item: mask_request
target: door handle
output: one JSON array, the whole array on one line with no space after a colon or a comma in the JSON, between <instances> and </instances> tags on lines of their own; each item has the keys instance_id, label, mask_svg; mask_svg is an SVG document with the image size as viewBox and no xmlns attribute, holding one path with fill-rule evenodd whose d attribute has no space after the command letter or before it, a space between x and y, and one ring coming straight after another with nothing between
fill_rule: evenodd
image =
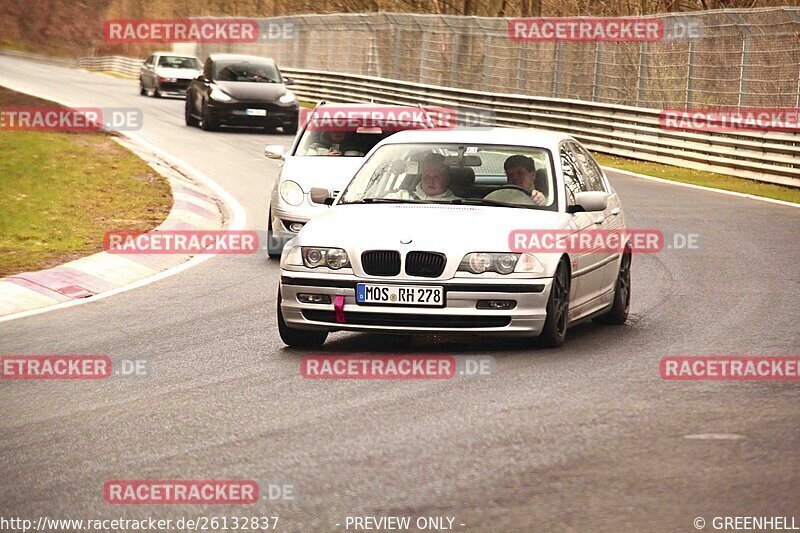
<instances>
[{"instance_id":1,"label":"door handle","mask_svg":"<svg viewBox=\"0 0 800 533\"><path fill-rule=\"evenodd\" d=\"M611 214L612 216L616 216L620 214L620 208L618 207L614 207L616 208L612 209Z\"/></svg>"},{"instance_id":2,"label":"door handle","mask_svg":"<svg viewBox=\"0 0 800 533\"><path fill-rule=\"evenodd\" d=\"M600 225L604 222L604 218L600 217L602 218L598 218L593 221L595 225Z\"/></svg>"}]
</instances>

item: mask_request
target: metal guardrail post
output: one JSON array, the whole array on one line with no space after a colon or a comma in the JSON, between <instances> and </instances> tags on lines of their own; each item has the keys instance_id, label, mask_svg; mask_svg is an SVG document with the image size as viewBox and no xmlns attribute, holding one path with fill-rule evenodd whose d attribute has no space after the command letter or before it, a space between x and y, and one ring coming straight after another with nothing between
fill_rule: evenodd
<instances>
[{"instance_id":1,"label":"metal guardrail post","mask_svg":"<svg viewBox=\"0 0 800 533\"><path fill-rule=\"evenodd\" d=\"M454 87L460 86L458 78L458 67L460 63L458 55L459 55L461 41L460 32L455 32L453 35L453 48L451 61L450 78L450 85Z\"/></svg>"},{"instance_id":2,"label":"metal guardrail post","mask_svg":"<svg viewBox=\"0 0 800 533\"><path fill-rule=\"evenodd\" d=\"M420 83L425 83L425 78L424 69L427 62L427 57L428 51L427 46L430 39L430 33L427 31L422 31L422 46L420 55L419 72L419 79L418 77Z\"/></svg>"},{"instance_id":3,"label":"metal guardrail post","mask_svg":"<svg viewBox=\"0 0 800 533\"><path fill-rule=\"evenodd\" d=\"M489 81L491 77L490 54L493 40L491 35L487 35L486 38L487 39L485 52L484 53L484 65L482 77L482 85L484 90L488 91L490 86Z\"/></svg>"},{"instance_id":4,"label":"metal guardrail post","mask_svg":"<svg viewBox=\"0 0 800 533\"><path fill-rule=\"evenodd\" d=\"M738 13L726 12L726 15L736 24L737 28L742 34L742 46L740 68L739 88L738 93L738 107L743 107L746 103L746 95L750 48L751 48L751 31Z\"/></svg>"},{"instance_id":5,"label":"metal guardrail post","mask_svg":"<svg viewBox=\"0 0 800 533\"><path fill-rule=\"evenodd\" d=\"M519 43L519 54L518 85L518 90L520 94L525 94L527 90L527 83L528 63L527 46L523 43Z\"/></svg>"},{"instance_id":6,"label":"metal guardrail post","mask_svg":"<svg viewBox=\"0 0 800 533\"><path fill-rule=\"evenodd\" d=\"M693 84L695 53L695 44L691 39L688 44L688 52L687 65L686 78L685 101L685 109L691 108Z\"/></svg>"},{"instance_id":7,"label":"metal guardrail post","mask_svg":"<svg viewBox=\"0 0 800 533\"><path fill-rule=\"evenodd\" d=\"M561 68L561 41L555 41L554 58L553 76L552 93L552 97L556 98L560 95L559 79L559 75Z\"/></svg>"},{"instance_id":8,"label":"metal guardrail post","mask_svg":"<svg viewBox=\"0 0 800 533\"><path fill-rule=\"evenodd\" d=\"M795 23L800 26L800 12L793 10L786 9L786 11L792 19L794 19ZM795 106L800 109L800 65L798 65L798 80L797 87L796 102Z\"/></svg>"},{"instance_id":9,"label":"metal guardrail post","mask_svg":"<svg viewBox=\"0 0 800 533\"><path fill-rule=\"evenodd\" d=\"M601 72L602 46L602 42L598 40L595 45L595 64L593 80L592 93L592 101L598 101L600 92L599 87L599 79Z\"/></svg>"},{"instance_id":10,"label":"metal guardrail post","mask_svg":"<svg viewBox=\"0 0 800 533\"><path fill-rule=\"evenodd\" d=\"M637 74L637 82L636 105L641 106L643 102L643 95L644 97L648 60L648 53L649 48L647 42L640 42L640 53L639 64Z\"/></svg>"}]
</instances>

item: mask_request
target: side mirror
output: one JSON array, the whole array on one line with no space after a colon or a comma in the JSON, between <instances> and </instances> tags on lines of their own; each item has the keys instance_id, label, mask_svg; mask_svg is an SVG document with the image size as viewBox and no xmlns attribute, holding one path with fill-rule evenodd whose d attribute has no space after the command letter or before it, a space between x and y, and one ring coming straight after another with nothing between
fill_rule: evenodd
<instances>
[{"instance_id":1,"label":"side mirror","mask_svg":"<svg viewBox=\"0 0 800 533\"><path fill-rule=\"evenodd\" d=\"M296 83L294 79L290 77L286 76L284 76L283 78L284 82L284 85L293 85Z\"/></svg>"},{"instance_id":2,"label":"side mirror","mask_svg":"<svg viewBox=\"0 0 800 533\"><path fill-rule=\"evenodd\" d=\"M267 145L264 150L265 157L272 159L280 159L284 157L284 149L283 145Z\"/></svg>"},{"instance_id":3,"label":"side mirror","mask_svg":"<svg viewBox=\"0 0 800 533\"><path fill-rule=\"evenodd\" d=\"M586 191L575 194L574 205L567 206L567 213L585 212L591 212L604 211L608 206L608 196L605 192L599 191Z\"/></svg>"},{"instance_id":4,"label":"side mirror","mask_svg":"<svg viewBox=\"0 0 800 533\"><path fill-rule=\"evenodd\" d=\"M334 199L332 190L324 188L319 188L315 187L311 189L309 195L312 202L318 204L332 205Z\"/></svg>"}]
</instances>

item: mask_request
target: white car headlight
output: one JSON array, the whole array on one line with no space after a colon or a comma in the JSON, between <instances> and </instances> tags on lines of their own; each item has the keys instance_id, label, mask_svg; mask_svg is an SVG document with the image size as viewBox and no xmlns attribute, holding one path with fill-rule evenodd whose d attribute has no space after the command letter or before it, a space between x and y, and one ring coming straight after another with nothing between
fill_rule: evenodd
<instances>
[{"instance_id":1,"label":"white car headlight","mask_svg":"<svg viewBox=\"0 0 800 533\"><path fill-rule=\"evenodd\" d=\"M505 275L514 272L521 254L507 253L489 253L477 252L468 254L462 260L458 269L460 271L466 271L475 274L481 274L485 272L494 272Z\"/></svg>"},{"instance_id":2,"label":"white car headlight","mask_svg":"<svg viewBox=\"0 0 800 533\"><path fill-rule=\"evenodd\" d=\"M297 98L295 94L290 91L287 91L286 93L279 98L279 102L282 103L287 103L285 104L291 103L297 100Z\"/></svg>"},{"instance_id":3,"label":"white car headlight","mask_svg":"<svg viewBox=\"0 0 800 533\"><path fill-rule=\"evenodd\" d=\"M210 94L210 98L217 101L224 102L232 100L232 98L221 90L217 88L213 88Z\"/></svg>"},{"instance_id":4,"label":"white car headlight","mask_svg":"<svg viewBox=\"0 0 800 533\"><path fill-rule=\"evenodd\" d=\"M350 266L348 257L344 249L338 248L302 247L302 254L303 262L307 268L327 267L335 270Z\"/></svg>"},{"instance_id":5,"label":"white car headlight","mask_svg":"<svg viewBox=\"0 0 800 533\"><path fill-rule=\"evenodd\" d=\"M287 180L282 182L279 188L279 192L282 199L288 204L294 206L300 205L303 201L304 193L300 185L295 182L290 180Z\"/></svg>"}]
</instances>

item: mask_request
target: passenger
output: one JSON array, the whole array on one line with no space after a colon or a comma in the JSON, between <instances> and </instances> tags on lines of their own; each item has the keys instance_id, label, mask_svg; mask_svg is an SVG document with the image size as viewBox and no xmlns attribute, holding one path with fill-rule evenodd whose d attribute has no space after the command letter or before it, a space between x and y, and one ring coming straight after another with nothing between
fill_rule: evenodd
<instances>
[{"instance_id":1,"label":"passenger","mask_svg":"<svg viewBox=\"0 0 800 533\"><path fill-rule=\"evenodd\" d=\"M412 193L405 190L396 191L388 194L384 198L411 199L415 199L429 201L449 201L459 199L448 187L450 180L450 175L447 168L444 164L444 156L440 154L432 153L425 156L422 162L422 173L420 181Z\"/></svg>"},{"instance_id":2,"label":"passenger","mask_svg":"<svg viewBox=\"0 0 800 533\"><path fill-rule=\"evenodd\" d=\"M535 188L536 167L533 159L529 157L521 155L512 155L505 160L504 164L504 168L507 178L509 184L515 185L523 188L530 192L530 195L535 205L540 206L546 204L546 196Z\"/></svg>"}]
</instances>

